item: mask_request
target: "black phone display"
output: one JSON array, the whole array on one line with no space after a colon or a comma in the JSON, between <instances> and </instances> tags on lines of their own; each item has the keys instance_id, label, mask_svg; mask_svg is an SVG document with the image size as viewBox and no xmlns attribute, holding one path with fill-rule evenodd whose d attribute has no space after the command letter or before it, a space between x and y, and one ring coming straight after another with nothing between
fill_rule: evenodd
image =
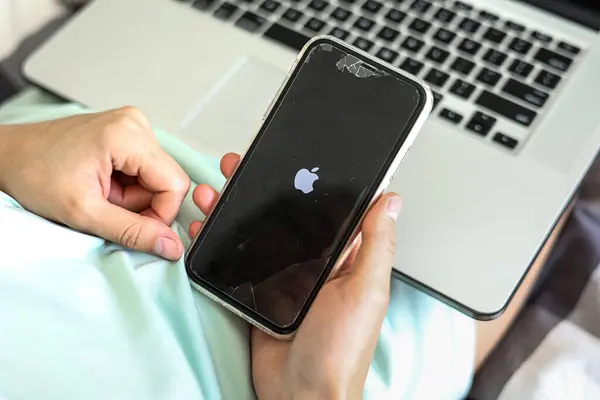
<instances>
[{"instance_id":1,"label":"black phone display","mask_svg":"<svg viewBox=\"0 0 600 400\"><path fill-rule=\"evenodd\" d=\"M426 93L421 85L395 71L370 61L335 41L319 38L306 50L275 103L212 214L207 219L186 260L187 272L193 282L275 333L286 334L295 331L346 245L417 118L424 108Z\"/></svg>"}]
</instances>

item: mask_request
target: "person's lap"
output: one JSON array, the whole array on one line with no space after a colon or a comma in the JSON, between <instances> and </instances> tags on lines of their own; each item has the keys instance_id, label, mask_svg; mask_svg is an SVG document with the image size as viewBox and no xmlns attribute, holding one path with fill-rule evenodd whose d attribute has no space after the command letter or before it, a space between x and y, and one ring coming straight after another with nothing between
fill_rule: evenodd
<instances>
[{"instance_id":1,"label":"person's lap","mask_svg":"<svg viewBox=\"0 0 600 400\"><path fill-rule=\"evenodd\" d=\"M4 250L0 260L0 313L10 328L0 330L0 370L0 396L31 398L56 393L56 398L86 397L91 398L248 398L253 396L250 366L249 327L239 319L190 288L182 261L171 263L146 254L135 253L50 223L23 211L5 195L0 211L0 239ZM475 346L475 322L399 281L392 283L390 305L365 388L366 398L460 398L468 388L473 370ZM34 91L0 109L0 123L51 119L83 111L75 105L62 105ZM218 188L224 183L215 161L203 157L164 132L156 132L160 143L182 166L195 182L208 183ZM186 245L190 242L185 227L199 214L188 197L177 220L176 228Z\"/></svg>"}]
</instances>

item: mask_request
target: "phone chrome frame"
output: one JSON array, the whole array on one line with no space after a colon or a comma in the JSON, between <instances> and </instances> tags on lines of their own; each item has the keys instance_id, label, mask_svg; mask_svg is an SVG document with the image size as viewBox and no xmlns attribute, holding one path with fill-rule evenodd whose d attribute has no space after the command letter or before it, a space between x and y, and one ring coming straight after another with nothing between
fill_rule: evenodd
<instances>
[{"instance_id":1,"label":"phone chrome frame","mask_svg":"<svg viewBox=\"0 0 600 400\"><path fill-rule=\"evenodd\" d=\"M268 108L262 117L254 136L242 154L238 166L260 133L265 121L272 111L274 107L303 58L305 53L315 41L326 40L336 43L343 49L349 48L354 52L362 56L361 61L367 61L375 66L382 65L422 87L426 95L423 108L417 117L404 142L399 149L365 210L359 220L348 241L323 284L334 278L348 256L360 239L360 232L363 219L373 205L383 194L392 180L397 170L408 153L413 143L426 121L433 108L433 95L428 85L422 80L417 77L378 59L371 55L332 36L320 35L310 39L300 51ZM286 334L275 332L238 308L215 295L189 278L191 285L200 292L254 326L271 336L283 340L291 340L297 331ZM192 241L185 255L184 261L187 273L188 258L206 224L203 225ZM233 176L237 173L237 165L235 170L222 188L221 193L226 190ZM204 217L206 222L211 216L213 211Z\"/></svg>"}]
</instances>

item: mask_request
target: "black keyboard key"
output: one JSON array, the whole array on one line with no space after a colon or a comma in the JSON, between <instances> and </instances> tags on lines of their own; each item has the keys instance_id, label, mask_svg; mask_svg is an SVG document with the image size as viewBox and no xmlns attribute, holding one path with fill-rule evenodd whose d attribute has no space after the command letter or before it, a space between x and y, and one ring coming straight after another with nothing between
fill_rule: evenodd
<instances>
[{"instance_id":1,"label":"black keyboard key","mask_svg":"<svg viewBox=\"0 0 600 400\"><path fill-rule=\"evenodd\" d=\"M398 57L398 53L385 47L381 47L375 56L389 63L391 63Z\"/></svg>"},{"instance_id":2,"label":"black keyboard key","mask_svg":"<svg viewBox=\"0 0 600 400\"><path fill-rule=\"evenodd\" d=\"M443 64L450 54L449 52L434 46L430 48L426 55L426 58L437 63L442 64Z\"/></svg>"},{"instance_id":3,"label":"black keyboard key","mask_svg":"<svg viewBox=\"0 0 600 400\"><path fill-rule=\"evenodd\" d=\"M549 35L542 33L538 31L533 31L531 35L532 37L533 38L545 43L548 43L552 42L552 37Z\"/></svg>"},{"instance_id":4,"label":"black keyboard key","mask_svg":"<svg viewBox=\"0 0 600 400\"><path fill-rule=\"evenodd\" d=\"M492 13L482 10L479 14L479 18L480 18L489 22L495 22L499 20L499 17L496 15Z\"/></svg>"},{"instance_id":5,"label":"black keyboard key","mask_svg":"<svg viewBox=\"0 0 600 400\"><path fill-rule=\"evenodd\" d=\"M328 7L329 3L323 0L313 0L308 4L308 8L309 7L316 11L322 11L326 8Z\"/></svg>"},{"instance_id":6,"label":"black keyboard key","mask_svg":"<svg viewBox=\"0 0 600 400\"><path fill-rule=\"evenodd\" d=\"M191 5L195 8L203 11L208 9L216 3L216 0L197 0Z\"/></svg>"},{"instance_id":7,"label":"black keyboard key","mask_svg":"<svg viewBox=\"0 0 600 400\"><path fill-rule=\"evenodd\" d=\"M540 71L535 80L536 83L544 86L550 89L554 89L557 86L561 79L561 77L546 70L541 70L543 71Z\"/></svg>"},{"instance_id":8,"label":"black keyboard key","mask_svg":"<svg viewBox=\"0 0 600 400\"><path fill-rule=\"evenodd\" d=\"M325 22L322 21L314 17L306 21L305 28L316 33L320 32L325 26Z\"/></svg>"},{"instance_id":9,"label":"black keyboard key","mask_svg":"<svg viewBox=\"0 0 600 400\"><path fill-rule=\"evenodd\" d=\"M228 20L238 9L238 7L230 3L226 2L224 2L213 14L215 17L224 20Z\"/></svg>"},{"instance_id":10,"label":"black keyboard key","mask_svg":"<svg viewBox=\"0 0 600 400\"><path fill-rule=\"evenodd\" d=\"M518 144L518 141L502 133L499 132L494 135L493 140L493 141L502 145L510 149L514 149Z\"/></svg>"},{"instance_id":11,"label":"black keyboard key","mask_svg":"<svg viewBox=\"0 0 600 400\"><path fill-rule=\"evenodd\" d=\"M441 28L434 34L433 39L437 41L445 44L449 44L453 41L456 36L456 34L444 28Z\"/></svg>"},{"instance_id":12,"label":"black keyboard key","mask_svg":"<svg viewBox=\"0 0 600 400\"><path fill-rule=\"evenodd\" d=\"M443 99L443 95L434 91L432 91L433 99L433 104L432 109L435 109Z\"/></svg>"},{"instance_id":13,"label":"black keyboard key","mask_svg":"<svg viewBox=\"0 0 600 400\"><path fill-rule=\"evenodd\" d=\"M268 12L273 12L276 10L280 7L280 3L274 0L266 0L261 4L260 8L265 11Z\"/></svg>"},{"instance_id":14,"label":"black keyboard key","mask_svg":"<svg viewBox=\"0 0 600 400\"><path fill-rule=\"evenodd\" d=\"M541 107L545 104L549 97L549 94L543 91L534 88L530 86L520 82L513 79L509 79L506 83L502 89L503 92L536 107Z\"/></svg>"},{"instance_id":15,"label":"black keyboard key","mask_svg":"<svg viewBox=\"0 0 600 400\"><path fill-rule=\"evenodd\" d=\"M386 19L393 22L399 23L403 21L406 18L407 14L401 11L395 9L391 9L386 15Z\"/></svg>"},{"instance_id":16,"label":"black keyboard key","mask_svg":"<svg viewBox=\"0 0 600 400\"><path fill-rule=\"evenodd\" d=\"M465 75L469 75L475 66L475 63L461 57L456 57L455 61L452 64L450 68Z\"/></svg>"},{"instance_id":17,"label":"black keyboard key","mask_svg":"<svg viewBox=\"0 0 600 400\"><path fill-rule=\"evenodd\" d=\"M581 51L579 47L570 44L563 41L559 42L558 47L559 49L572 54L575 55L579 54L580 52Z\"/></svg>"},{"instance_id":18,"label":"black keyboard key","mask_svg":"<svg viewBox=\"0 0 600 400\"><path fill-rule=\"evenodd\" d=\"M409 29L416 32L423 34L424 34L430 29L431 25L431 23L425 21L418 18L415 18L411 23L409 26Z\"/></svg>"},{"instance_id":19,"label":"black keyboard key","mask_svg":"<svg viewBox=\"0 0 600 400\"><path fill-rule=\"evenodd\" d=\"M484 39L491 42L496 44L500 44L505 39L506 35L505 33L495 28L492 27L488 28L488 29L483 36L483 40Z\"/></svg>"},{"instance_id":20,"label":"black keyboard key","mask_svg":"<svg viewBox=\"0 0 600 400\"><path fill-rule=\"evenodd\" d=\"M484 113L477 111L472 117L470 121L467 123L466 128L471 131L482 136L486 136L492 128L496 122L496 118Z\"/></svg>"},{"instance_id":21,"label":"black keyboard key","mask_svg":"<svg viewBox=\"0 0 600 400\"><path fill-rule=\"evenodd\" d=\"M461 51L471 55L475 55L479 50L481 48L481 44L478 43L470 39L465 38L459 45L458 48Z\"/></svg>"},{"instance_id":22,"label":"black keyboard key","mask_svg":"<svg viewBox=\"0 0 600 400\"><path fill-rule=\"evenodd\" d=\"M482 69L478 75L477 78L478 81L483 83L491 87L494 87L498 82L501 78L503 76L499 73L494 71L487 68L482 68Z\"/></svg>"},{"instance_id":23,"label":"black keyboard key","mask_svg":"<svg viewBox=\"0 0 600 400\"><path fill-rule=\"evenodd\" d=\"M424 42L418 39L408 36L410 37L406 38L402 44L402 47L407 50L411 51L415 53L418 53L423 46Z\"/></svg>"},{"instance_id":24,"label":"black keyboard key","mask_svg":"<svg viewBox=\"0 0 600 400\"><path fill-rule=\"evenodd\" d=\"M447 81L449 77L447 73L440 71L434 68L431 68L429 72L427 74L424 79L428 82L435 86L439 87L443 87L444 85Z\"/></svg>"},{"instance_id":25,"label":"black keyboard key","mask_svg":"<svg viewBox=\"0 0 600 400\"><path fill-rule=\"evenodd\" d=\"M544 48L540 48L535 56L535 60L543 63L548 65L561 71L565 71L569 68L572 63L572 59L549 50Z\"/></svg>"},{"instance_id":26,"label":"black keyboard key","mask_svg":"<svg viewBox=\"0 0 600 400\"><path fill-rule=\"evenodd\" d=\"M264 34L265 37L275 40L296 50L301 50L308 41L310 37L290 29L275 22Z\"/></svg>"},{"instance_id":27,"label":"black keyboard key","mask_svg":"<svg viewBox=\"0 0 600 400\"><path fill-rule=\"evenodd\" d=\"M354 24L354 26L363 31L368 31L372 28L375 23L371 20L364 17L361 17L357 19L357 20Z\"/></svg>"},{"instance_id":28,"label":"black keyboard key","mask_svg":"<svg viewBox=\"0 0 600 400\"><path fill-rule=\"evenodd\" d=\"M440 117L445 119L453 123L457 124L461 122L463 118L463 116L462 115L455 112L446 108L444 108L439 114Z\"/></svg>"},{"instance_id":29,"label":"black keyboard key","mask_svg":"<svg viewBox=\"0 0 600 400\"><path fill-rule=\"evenodd\" d=\"M521 106L513 102L488 91L484 90L475 102L477 104L509 119L526 126L530 126L537 115L537 113L527 108Z\"/></svg>"},{"instance_id":30,"label":"black keyboard key","mask_svg":"<svg viewBox=\"0 0 600 400\"><path fill-rule=\"evenodd\" d=\"M235 23L235 25L248 31L254 32L261 28L264 23L266 22L265 18L248 11L246 11Z\"/></svg>"},{"instance_id":31,"label":"black keyboard key","mask_svg":"<svg viewBox=\"0 0 600 400\"><path fill-rule=\"evenodd\" d=\"M475 85L471 84L460 79L456 79L450 90L451 93L455 95L464 99L468 99L472 95L476 88Z\"/></svg>"},{"instance_id":32,"label":"black keyboard key","mask_svg":"<svg viewBox=\"0 0 600 400\"><path fill-rule=\"evenodd\" d=\"M411 9L421 13L425 13L428 11L432 4L430 2L423 0L416 0L411 4Z\"/></svg>"},{"instance_id":33,"label":"black keyboard key","mask_svg":"<svg viewBox=\"0 0 600 400\"><path fill-rule=\"evenodd\" d=\"M353 42L353 45L362 50L367 51L368 51L373 47L374 43L366 39L359 37Z\"/></svg>"},{"instance_id":34,"label":"black keyboard key","mask_svg":"<svg viewBox=\"0 0 600 400\"><path fill-rule=\"evenodd\" d=\"M369 12L374 13L378 12L382 7L383 4L377 1L373 0L367 0L361 8Z\"/></svg>"},{"instance_id":35,"label":"black keyboard key","mask_svg":"<svg viewBox=\"0 0 600 400\"><path fill-rule=\"evenodd\" d=\"M399 33L399 32L391 28L387 27L383 27L379 32L377 36L382 39L389 42L393 41L398 37Z\"/></svg>"},{"instance_id":36,"label":"black keyboard key","mask_svg":"<svg viewBox=\"0 0 600 400\"><path fill-rule=\"evenodd\" d=\"M456 1L453 6L454 8L455 9L463 11L470 11L474 8L468 4L465 3L460 1Z\"/></svg>"},{"instance_id":37,"label":"black keyboard key","mask_svg":"<svg viewBox=\"0 0 600 400\"><path fill-rule=\"evenodd\" d=\"M292 8L290 8L283 14L282 18L283 18L291 22L297 22L303 15L301 12L296 10Z\"/></svg>"},{"instance_id":38,"label":"black keyboard key","mask_svg":"<svg viewBox=\"0 0 600 400\"><path fill-rule=\"evenodd\" d=\"M512 21L506 21L505 23L505 27L516 32L524 32L526 28L522 25Z\"/></svg>"},{"instance_id":39,"label":"black keyboard key","mask_svg":"<svg viewBox=\"0 0 600 400\"><path fill-rule=\"evenodd\" d=\"M350 33L340 28L335 27L332 30L329 34L342 40L345 40L348 36L349 34Z\"/></svg>"},{"instance_id":40,"label":"black keyboard key","mask_svg":"<svg viewBox=\"0 0 600 400\"><path fill-rule=\"evenodd\" d=\"M407 57L400 66L400 68L414 75L417 75L425 65L422 62L415 60L409 57Z\"/></svg>"},{"instance_id":41,"label":"black keyboard key","mask_svg":"<svg viewBox=\"0 0 600 400\"><path fill-rule=\"evenodd\" d=\"M469 33L475 33L480 28L481 24L481 23L478 22L467 17L465 17L462 21L459 26L460 29Z\"/></svg>"},{"instance_id":42,"label":"black keyboard key","mask_svg":"<svg viewBox=\"0 0 600 400\"><path fill-rule=\"evenodd\" d=\"M501 66L506 60L508 56L504 53L497 50L492 49L488 49L488 51L484 54L483 59L485 61L492 64L497 66Z\"/></svg>"},{"instance_id":43,"label":"black keyboard key","mask_svg":"<svg viewBox=\"0 0 600 400\"><path fill-rule=\"evenodd\" d=\"M525 78L529 76L534 67L532 64L516 59L515 59L509 67L508 69L515 74L521 76Z\"/></svg>"},{"instance_id":44,"label":"black keyboard key","mask_svg":"<svg viewBox=\"0 0 600 400\"><path fill-rule=\"evenodd\" d=\"M514 38L509 45L509 49L521 54L527 54L528 52L532 47L532 43L519 38Z\"/></svg>"},{"instance_id":45,"label":"black keyboard key","mask_svg":"<svg viewBox=\"0 0 600 400\"><path fill-rule=\"evenodd\" d=\"M337 7L331 14L332 18L336 19L336 20L344 22L345 21L350 17L352 13L346 9L341 7Z\"/></svg>"},{"instance_id":46,"label":"black keyboard key","mask_svg":"<svg viewBox=\"0 0 600 400\"><path fill-rule=\"evenodd\" d=\"M444 8L441 8L435 13L434 18L443 23L449 23L456 17L456 13L452 11L448 10Z\"/></svg>"}]
</instances>

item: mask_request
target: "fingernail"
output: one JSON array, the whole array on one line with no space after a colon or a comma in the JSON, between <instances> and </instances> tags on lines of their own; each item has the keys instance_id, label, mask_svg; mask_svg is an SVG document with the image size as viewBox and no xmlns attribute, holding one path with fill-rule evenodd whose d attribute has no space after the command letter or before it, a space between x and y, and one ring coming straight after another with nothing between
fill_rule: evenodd
<instances>
[{"instance_id":1,"label":"fingernail","mask_svg":"<svg viewBox=\"0 0 600 400\"><path fill-rule=\"evenodd\" d=\"M398 219L397 218L401 210L402 206L402 200L401 198L397 196L392 196L388 201L387 206L387 210L388 214L394 221Z\"/></svg>"},{"instance_id":2,"label":"fingernail","mask_svg":"<svg viewBox=\"0 0 600 400\"><path fill-rule=\"evenodd\" d=\"M168 237L161 237L158 238L154 247L154 253L160 256L167 258L175 258L179 256L179 252L177 243L172 239Z\"/></svg>"}]
</instances>

